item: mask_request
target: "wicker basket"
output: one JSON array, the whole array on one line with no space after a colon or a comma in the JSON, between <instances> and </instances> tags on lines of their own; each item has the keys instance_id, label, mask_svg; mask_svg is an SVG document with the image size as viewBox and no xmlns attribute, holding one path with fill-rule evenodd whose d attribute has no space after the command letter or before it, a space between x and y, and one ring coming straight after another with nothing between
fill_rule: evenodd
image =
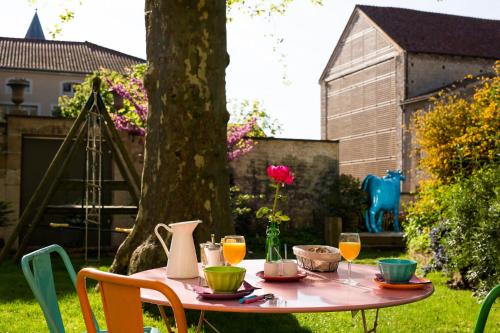
<instances>
[{"instance_id":1,"label":"wicker basket","mask_svg":"<svg viewBox=\"0 0 500 333\"><path fill-rule=\"evenodd\" d=\"M341 259L340 251L337 248L328 246L320 245L300 245L293 247L293 252L297 259L298 265L303 268L311 271L328 272L335 272ZM317 247L324 248L330 252L327 253L320 253L308 251L308 249Z\"/></svg>"}]
</instances>

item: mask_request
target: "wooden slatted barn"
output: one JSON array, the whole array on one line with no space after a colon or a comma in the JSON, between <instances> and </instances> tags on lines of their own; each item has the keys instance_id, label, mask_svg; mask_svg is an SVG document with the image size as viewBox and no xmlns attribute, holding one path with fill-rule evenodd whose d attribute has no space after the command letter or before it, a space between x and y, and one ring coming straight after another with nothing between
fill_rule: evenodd
<instances>
[{"instance_id":1,"label":"wooden slatted barn","mask_svg":"<svg viewBox=\"0 0 500 333\"><path fill-rule=\"evenodd\" d=\"M481 75L492 71L494 60L500 58L500 21L488 20L388 7L358 6L354 10L320 78L321 94L321 127L322 139L339 141L340 173L353 175L362 179L369 173L382 176L387 169L403 169L408 179L403 185L403 191L414 191L416 186L415 163L411 151L415 146L411 135L405 133L404 124L408 124L415 107L411 101L417 100L422 104L416 97L425 96L427 102L429 92L438 90L470 74Z\"/></svg>"}]
</instances>

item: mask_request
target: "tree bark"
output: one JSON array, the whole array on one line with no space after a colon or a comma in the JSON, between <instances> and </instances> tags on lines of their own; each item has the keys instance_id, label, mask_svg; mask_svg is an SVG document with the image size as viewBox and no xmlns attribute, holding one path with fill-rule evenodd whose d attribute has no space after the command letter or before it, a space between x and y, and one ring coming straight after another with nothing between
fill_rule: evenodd
<instances>
[{"instance_id":1,"label":"tree bark","mask_svg":"<svg viewBox=\"0 0 500 333\"><path fill-rule=\"evenodd\" d=\"M132 273L166 264L166 257L152 231L158 223L170 223L198 219L204 221L195 229L196 242L208 240L211 233L215 233L217 238L233 231L229 203L229 175L227 163L227 123L229 115L226 109L225 82L225 69L228 64L226 45L226 4L224 0L145 0L148 70L144 79L149 99L145 155L139 210L134 229L120 247L110 270L117 273Z\"/></svg>"}]
</instances>

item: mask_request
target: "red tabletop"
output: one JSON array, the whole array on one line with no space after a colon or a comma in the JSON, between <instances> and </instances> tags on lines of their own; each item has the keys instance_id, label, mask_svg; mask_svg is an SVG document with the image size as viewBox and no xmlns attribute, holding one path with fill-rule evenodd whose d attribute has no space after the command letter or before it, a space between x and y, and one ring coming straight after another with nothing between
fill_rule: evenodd
<instances>
[{"instance_id":1,"label":"red tabletop","mask_svg":"<svg viewBox=\"0 0 500 333\"><path fill-rule=\"evenodd\" d=\"M297 282L266 282L254 275L263 269L264 260L245 260L239 265L247 269L245 280L254 286L262 288L255 291L257 295L271 293L275 295L276 300L264 301L242 305L236 300L205 300L201 298L193 291L193 286L199 285L199 279L167 279L165 267L145 271L131 275L134 277L161 280L171 287L178 295L185 308L210 311L256 313L287 313L344 311L379 308L399 305L413 302L424 299L432 294L434 289L431 284L417 290L400 290L384 289L377 286L373 280L378 270L375 266L352 264L352 279L359 283L359 286L351 286L340 283L339 279L347 278L347 265L344 261L339 265L338 272L332 273L320 273L307 271L307 277ZM161 305L168 305L166 298L158 292L146 289L141 289L141 301Z\"/></svg>"}]
</instances>

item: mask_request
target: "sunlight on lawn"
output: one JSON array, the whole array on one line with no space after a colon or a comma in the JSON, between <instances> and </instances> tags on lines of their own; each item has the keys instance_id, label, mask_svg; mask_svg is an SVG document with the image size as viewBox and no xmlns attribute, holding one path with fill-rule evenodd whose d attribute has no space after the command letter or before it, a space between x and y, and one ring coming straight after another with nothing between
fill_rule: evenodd
<instances>
[{"instance_id":1,"label":"sunlight on lawn","mask_svg":"<svg viewBox=\"0 0 500 333\"><path fill-rule=\"evenodd\" d=\"M475 321L479 305L469 291L455 290L448 289L445 284L446 278L440 273L431 273L428 277L432 280L436 289L431 297L421 302L395 307L381 309L377 332L470 332ZM362 332L362 326L359 314L353 321L349 312L330 313L279 315L208 313L209 320L223 332L265 332L272 328L272 333L287 332ZM41 311L26 283L19 267L7 262L0 267L0 333L33 332L45 332L47 328ZM76 295L61 265L55 265L59 302L67 332L84 332L85 328ZM393 256L405 257L402 252L372 251L361 256L357 263L374 264L377 258ZM159 327L162 332L166 332L155 307L147 307L152 310L145 313L145 325ZM495 326L500 320L498 306L494 306L489 318L486 332L494 332ZM91 290L90 298L100 323L104 323L101 308L99 295ZM187 316L193 333L198 315L197 311L187 311ZM368 311L368 317L371 321L375 311ZM75 259L75 266L80 268L79 262Z\"/></svg>"}]
</instances>

